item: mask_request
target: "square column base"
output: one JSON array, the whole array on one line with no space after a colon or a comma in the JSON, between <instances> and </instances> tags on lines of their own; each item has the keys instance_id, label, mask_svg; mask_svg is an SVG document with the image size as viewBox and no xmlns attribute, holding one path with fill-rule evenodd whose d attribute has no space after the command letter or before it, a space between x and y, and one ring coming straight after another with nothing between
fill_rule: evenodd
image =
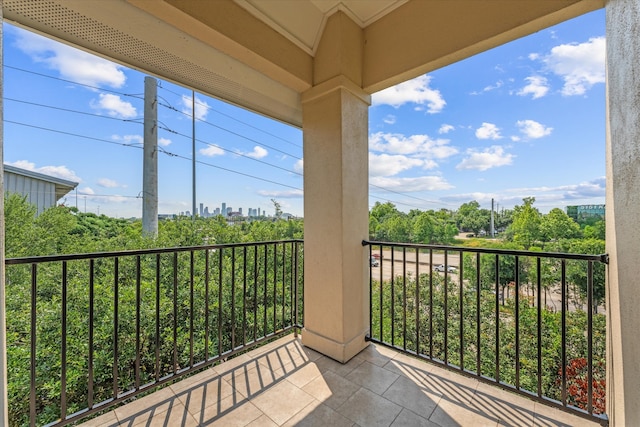
<instances>
[{"instance_id":1,"label":"square column base","mask_svg":"<svg viewBox=\"0 0 640 427\"><path fill-rule=\"evenodd\" d=\"M345 343L341 343L316 333L306 328L302 329L302 344L335 360L342 363L346 363L352 358L369 345L369 342L365 340L366 335L366 331L362 331L359 335Z\"/></svg>"}]
</instances>

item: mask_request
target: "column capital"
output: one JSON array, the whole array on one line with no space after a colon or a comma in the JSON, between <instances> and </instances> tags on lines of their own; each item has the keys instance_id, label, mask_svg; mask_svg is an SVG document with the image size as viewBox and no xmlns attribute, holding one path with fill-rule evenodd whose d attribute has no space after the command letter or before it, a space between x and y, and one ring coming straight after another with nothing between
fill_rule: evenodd
<instances>
[{"instance_id":1,"label":"column capital","mask_svg":"<svg viewBox=\"0 0 640 427\"><path fill-rule=\"evenodd\" d=\"M324 96L334 91L342 89L346 90L363 101L366 105L371 105L371 95L367 93L359 86L347 77L343 75L340 75L323 82L313 87L302 93L302 104L308 103Z\"/></svg>"}]
</instances>

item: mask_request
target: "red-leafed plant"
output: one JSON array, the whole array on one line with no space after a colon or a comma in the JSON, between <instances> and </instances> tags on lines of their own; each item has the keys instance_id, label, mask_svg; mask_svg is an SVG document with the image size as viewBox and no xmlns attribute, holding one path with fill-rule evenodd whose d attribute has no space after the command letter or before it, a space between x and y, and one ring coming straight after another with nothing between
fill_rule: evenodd
<instances>
[{"instance_id":1,"label":"red-leafed plant","mask_svg":"<svg viewBox=\"0 0 640 427\"><path fill-rule=\"evenodd\" d=\"M582 357L569 360L566 369L567 399L567 403L585 410L588 410L588 363L586 358ZM605 400L606 392L605 367L603 362L595 362L592 367L593 371L592 378L592 398L593 412L600 415L606 411L606 404ZM558 374L557 385L561 386L562 382L562 368L560 368Z\"/></svg>"}]
</instances>

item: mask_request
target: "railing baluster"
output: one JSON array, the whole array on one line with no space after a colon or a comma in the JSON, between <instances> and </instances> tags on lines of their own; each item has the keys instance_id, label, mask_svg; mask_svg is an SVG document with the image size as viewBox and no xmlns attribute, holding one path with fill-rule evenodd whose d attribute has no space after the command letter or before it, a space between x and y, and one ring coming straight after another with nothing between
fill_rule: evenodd
<instances>
[{"instance_id":1,"label":"railing baluster","mask_svg":"<svg viewBox=\"0 0 640 427\"><path fill-rule=\"evenodd\" d=\"M273 332L274 334L278 330L277 323L277 270L278 272L277 263L277 244L274 244L273 247L274 252L273 257Z\"/></svg>"},{"instance_id":2,"label":"railing baluster","mask_svg":"<svg viewBox=\"0 0 640 427\"><path fill-rule=\"evenodd\" d=\"M193 249L190 253L190 269L189 292L189 367L194 367L194 267L194 253Z\"/></svg>"},{"instance_id":3,"label":"railing baluster","mask_svg":"<svg viewBox=\"0 0 640 427\"><path fill-rule=\"evenodd\" d=\"M429 278L429 358L433 360L433 276L434 272L433 267L433 249L429 249L429 263L430 267Z\"/></svg>"},{"instance_id":4,"label":"railing baluster","mask_svg":"<svg viewBox=\"0 0 640 427\"><path fill-rule=\"evenodd\" d=\"M30 421L30 425L34 427L36 422L36 379L36 354L37 348L36 344L37 332L37 268L38 264L34 263L31 266L31 296L30 341Z\"/></svg>"},{"instance_id":5,"label":"railing baluster","mask_svg":"<svg viewBox=\"0 0 640 427\"><path fill-rule=\"evenodd\" d=\"M443 318L444 328L444 364L449 365L448 358L448 299L448 251L445 250L444 255L444 264L445 268L444 271L443 294L444 302L444 314Z\"/></svg>"},{"instance_id":6,"label":"railing baluster","mask_svg":"<svg viewBox=\"0 0 640 427\"><path fill-rule=\"evenodd\" d=\"M464 307L464 295L463 268L463 255L461 250L459 253L458 277L459 281L459 321L460 353L459 357L460 369L464 371Z\"/></svg>"},{"instance_id":7,"label":"railing baluster","mask_svg":"<svg viewBox=\"0 0 640 427\"><path fill-rule=\"evenodd\" d=\"M477 375L480 376L482 375L481 357L481 255L478 251L476 254L476 367Z\"/></svg>"},{"instance_id":8,"label":"railing baluster","mask_svg":"<svg viewBox=\"0 0 640 427\"><path fill-rule=\"evenodd\" d=\"M384 284L383 275L384 261L381 255L380 263L380 270L379 293L379 331L380 329L379 338L381 341L384 340L383 329L383 282ZM381 254L383 253L383 247L381 244L380 249Z\"/></svg>"},{"instance_id":9,"label":"railing baluster","mask_svg":"<svg viewBox=\"0 0 640 427\"><path fill-rule=\"evenodd\" d=\"M60 398L60 416L62 420L65 420L67 416L67 339L67 309L68 287L68 268L67 261L63 261L62 266L62 285L61 308L61 379L60 389L61 393Z\"/></svg>"},{"instance_id":10,"label":"railing baluster","mask_svg":"<svg viewBox=\"0 0 640 427\"><path fill-rule=\"evenodd\" d=\"M415 278L416 276L415 291L415 298L416 318L415 322L416 332L416 354L419 355L420 353L420 295L419 291L420 287L420 265L419 261L420 249L416 249L416 271Z\"/></svg>"},{"instance_id":11,"label":"railing baluster","mask_svg":"<svg viewBox=\"0 0 640 427\"><path fill-rule=\"evenodd\" d=\"M407 306L406 273L407 275L406 268L406 249L407 248L403 247L403 304L403 348L406 352L406 341L407 319Z\"/></svg>"},{"instance_id":12,"label":"railing baluster","mask_svg":"<svg viewBox=\"0 0 640 427\"><path fill-rule=\"evenodd\" d=\"M264 296L263 301L264 299L263 306L263 336L268 336L267 327L267 316L268 294L268 245L264 243L264 275L263 292Z\"/></svg>"},{"instance_id":13,"label":"railing baluster","mask_svg":"<svg viewBox=\"0 0 640 427\"><path fill-rule=\"evenodd\" d=\"M499 383L500 381L500 311L500 279L499 256L497 253L495 256L495 326L495 381Z\"/></svg>"},{"instance_id":14,"label":"railing baluster","mask_svg":"<svg viewBox=\"0 0 640 427\"><path fill-rule=\"evenodd\" d=\"M520 271L519 256L515 256L515 261L515 308L515 380L515 385L516 389L520 389L520 319L520 302L519 297L520 275Z\"/></svg>"},{"instance_id":15,"label":"railing baluster","mask_svg":"<svg viewBox=\"0 0 640 427\"><path fill-rule=\"evenodd\" d=\"M567 366L566 335L566 313L568 309L568 301L566 275L566 260L561 260L561 280L562 292L561 290L563 307L561 314L561 360L562 378L561 399L563 406L567 407L567 395L566 391L567 375Z\"/></svg>"},{"instance_id":16,"label":"railing baluster","mask_svg":"<svg viewBox=\"0 0 640 427\"><path fill-rule=\"evenodd\" d=\"M286 302L285 304L286 298L285 288L286 278L286 264L285 260L286 252L286 246L283 242L282 247L282 304L281 313L282 317L281 330L286 328L285 314Z\"/></svg>"},{"instance_id":17,"label":"railing baluster","mask_svg":"<svg viewBox=\"0 0 640 427\"><path fill-rule=\"evenodd\" d=\"M160 308L160 299L161 267L161 258L160 254L156 254L156 266L155 295L156 299L155 304L155 363L155 382L159 381L160 377Z\"/></svg>"},{"instance_id":18,"label":"railing baluster","mask_svg":"<svg viewBox=\"0 0 640 427\"><path fill-rule=\"evenodd\" d=\"M205 337L204 360L207 361L209 360L209 344L210 328L209 305L210 281L210 250L206 249L204 253L205 255Z\"/></svg>"},{"instance_id":19,"label":"railing baluster","mask_svg":"<svg viewBox=\"0 0 640 427\"><path fill-rule=\"evenodd\" d=\"M87 405L89 409L93 408L94 402L94 315L95 287L94 278L95 268L95 259L89 259L89 301L88 324L88 330L89 334L88 341L88 388Z\"/></svg>"},{"instance_id":20,"label":"railing baluster","mask_svg":"<svg viewBox=\"0 0 640 427\"><path fill-rule=\"evenodd\" d=\"M173 258L173 374L177 373L178 369L178 355L177 342L178 340L177 333L178 325L177 327L178 305L178 254L176 251Z\"/></svg>"},{"instance_id":21,"label":"railing baluster","mask_svg":"<svg viewBox=\"0 0 640 427\"><path fill-rule=\"evenodd\" d=\"M242 338L242 346L246 345L246 339L247 317L247 313L246 309L247 299L247 249L245 245L243 248L243 292L242 305L243 309Z\"/></svg>"},{"instance_id":22,"label":"railing baluster","mask_svg":"<svg viewBox=\"0 0 640 427\"><path fill-rule=\"evenodd\" d=\"M394 270L395 266L395 249L391 246L391 277L390 286L391 288L390 317L392 319L391 324L391 345L395 347L395 274Z\"/></svg>"},{"instance_id":23,"label":"railing baluster","mask_svg":"<svg viewBox=\"0 0 640 427\"><path fill-rule=\"evenodd\" d=\"M253 267L253 328L253 341L255 342L257 339L257 327L258 323L257 304L257 298L258 266L258 246L254 244Z\"/></svg>"},{"instance_id":24,"label":"railing baluster","mask_svg":"<svg viewBox=\"0 0 640 427\"><path fill-rule=\"evenodd\" d=\"M223 306L223 253L224 249L219 247L218 254L219 254L218 261L218 316L217 320L218 338L218 357L221 357L223 353L222 328Z\"/></svg>"},{"instance_id":25,"label":"railing baluster","mask_svg":"<svg viewBox=\"0 0 640 427\"><path fill-rule=\"evenodd\" d=\"M537 257L536 271L537 283L537 363L537 372L538 376L537 381L537 393L538 397L542 397L542 306L542 300L541 296L542 292L541 265L541 258Z\"/></svg>"},{"instance_id":26,"label":"railing baluster","mask_svg":"<svg viewBox=\"0 0 640 427\"><path fill-rule=\"evenodd\" d=\"M593 310L593 261L588 261L587 266L587 371L588 395L587 410L589 414L593 415Z\"/></svg>"},{"instance_id":27,"label":"railing baluster","mask_svg":"<svg viewBox=\"0 0 640 427\"><path fill-rule=\"evenodd\" d=\"M119 335L118 333L119 315L118 311L119 307L119 257L114 257L114 288L113 311L113 365L112 370L113 386L112 393L115 400L118 396L118 357L119 349L118 343Z\"/></svg>"},{"instance_id":28,"label":"railing baluster","mask_svg":"<svg viewBox=\"0 0 640 427\"><path fill-rule=\"evenodd\" d=\"M141 358L140 352L141 318L140 320L141 314L140 310L141 304L141 259L140 255L136 255L136 313L135 326L136 334L135 345L136 349L135 354L135 389L139 391L141 381L140 376Z\"/></svg>"},{"instance_id":29,"label":"railing baluster","mask_svg":"<svg viewBox=\"0 0 640 427\"><path fill-rule=\"evenodd\" d=\"M235 350L236 346L236 299L235 278L236 260L236 256L235 245L231 249L231 350Z\"/></svg>"}]
</instances>

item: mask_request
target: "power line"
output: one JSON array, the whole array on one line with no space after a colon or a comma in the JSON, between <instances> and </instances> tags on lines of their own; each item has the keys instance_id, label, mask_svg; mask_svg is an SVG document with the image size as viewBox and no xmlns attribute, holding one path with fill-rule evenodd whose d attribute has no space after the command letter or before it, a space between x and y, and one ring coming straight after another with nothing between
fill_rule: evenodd
<instances>
[{"instance_id":1,"label":"power line","mask_svg":"<svg viewBox=\"0 0 640 427\"><path fill-rule=\"evenodd\" d=\"M295 143L279 136L240 120L232 116L214 108L209 106L208 104L202 104L201 102L195 101L198 105L205 107L214 112L246 126L287 143L292 145L298 148L302 148L301 145ZM169 92L177 96L186 96L176 92L164 87L160 85L160 88Z\"/></svg>"},{"instance_id":2,"label":"power line","mask_svg":"<svg viewBox=\"0 0 640 427\"><path fill-rule=\"evenodd\" d=\"M131 97L143 100L143 94L129 94L113 90L90 85L82 83L75 81L64 79L57 77L20 68L4 64L4 67L18 71L27 73L47 78L86 87L97 90L109 92L117 94L124 96Z\"/></svg>"},{"instance_id":3,"label":"power line","mask_svg":"<svg viewBox=\"0 0 640 427\"><path fill-rule=\"evenodd\" d=\"M9 123L41 130L51 132L97 141L132 148L142 149L142 146L129 144L76 134L69 132L52 129L28 124L9 120L5 120L5 123ZM202 161L196 161L200 164L229 172L262 181L293 189L303 191L300 188L248 174ZM160 151L172 157L175 157L191 161L192 159L188 157L167 151L158 147Z\"/></svg>"},{"instance_id":4,"label":"power line","mask_svg":"<svg viewBox=\"0 0 640 427\"><path fill-rule=\"evenodd\" d=\"M373 184L369 184L370 187L374 187L382 190L400 195L421 201L431 204L443 204L454 205L451 203L443 203L443 202L424 199L409 194L396 191L389 189Z\"/></svg>"},{"instance_id":5,"label":"power line","mask_svg":"<svg viewBox=\"0 0 640 427\"><path fill-rule=\"evenodd\" d=\"M196 118L194 119L210 126L224 131L231 134L247 140L264 147L268 148L294 158L300 160L301 158L290 153L281 150L272 146L266 144L257 140L253 139L239 133L226 128L222 127L201 119ZM167 104L159 103L159 105L189 117L193 118L194 116L179 110L172 106Z\"/></svg>"},{"instance_id":6,"label":"power line","mask_svg":"<svg viewBox=\"0 0 640 427\"><path fill-rule=\"evenodd\" d=\"M220 146L215 144L211 143L198 139L196 141L209 146L218 148L229 153L246 158L250 160L264 164L269 166L275 168L291 173L301 176L303 175L298 172L267 162L261 160ZM159 128L172 133L186 138L190 138L189 136L165 127L161 127Z\"/></svg>"},{"instance_id":7,"label":"power line","mask_svg":"<svg viewBox=\"0 0 640 427\"><path fill-rule=\"evenodd\" d=\"M121 121L125 122L140 123L139 120L142 120L142 118L132 119L125 119L116 117L100 115L99 114L91 113L59 107L48 105L10 98L5 97L4 100L35 106L39 107L52 109L60 111L68 112L101 118Z\"/></svg>"}]
</instances>

